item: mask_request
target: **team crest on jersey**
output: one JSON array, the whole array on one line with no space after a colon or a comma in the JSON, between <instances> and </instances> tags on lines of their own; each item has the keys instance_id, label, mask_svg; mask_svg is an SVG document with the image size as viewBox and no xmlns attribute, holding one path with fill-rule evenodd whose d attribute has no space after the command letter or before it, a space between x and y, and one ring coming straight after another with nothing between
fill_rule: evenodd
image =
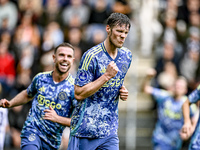
<instances>
[{"instance_id":1,"label":"team crest on jersey","mask_svg":"<svg viewBox=\"0 0 200 150\"><path fill-rule=\"evenodd\" d=\"M79 80L82 82L86 81L88 77L87 73L83 72L80 72L79 75Z\"/></svg>"},{"instance_id":2,"label":"team crest on jersey","mask_svg":"<svg viewBox=\"0 0 200 150\"><path fill-rule=\"evenodd\" d=\"M65 92L60 92L58 95L59 99L62 100L63 100L67 99L67 93Z\"/></svg>"},{"instance_id":3,"label":"team crest on jersey","mask_svg":"<svg viewBox=\"0 0 200 150\"><path fill-rule=\"evenodd\" d=\"M28 138L29 140L30 141L34 141L36 139L35 134L31 134L31 136L30 134Z\"/></svg>"},{"instance_id":4,"label":"team crest on jersey","mask_svg":"<svg viewBox=\"0 0 200 150\"><path fill-rule=\"evenodd\" d=\"M126 72L128 68L124 63L121 68L122 72L125 73L126 73Z\"/></svg>"}]
</instances>

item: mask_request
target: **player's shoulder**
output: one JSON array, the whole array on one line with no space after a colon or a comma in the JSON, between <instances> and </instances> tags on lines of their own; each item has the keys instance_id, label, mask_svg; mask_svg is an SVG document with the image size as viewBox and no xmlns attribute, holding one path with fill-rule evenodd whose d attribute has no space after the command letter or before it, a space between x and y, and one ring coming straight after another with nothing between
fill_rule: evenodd
<instances>
[{"instance_id":1,"label":"player's shoulder","mask_svg":"<svg viewBox=\"0 0 200 150\"><path fill-rule=\"evenodd\" d=\"M126 47L122 47L121 46L120 51L124 53L128 53L132 54L130 49L129 49Z\"/></svg>"},{"instance_id":2,"label":"player's shoulder","mask_svg":"<svg viewBox=\"0 0 200 150\"><path fill-rule=\"evenodd\" d=\"M34 78L34 79L41 78L42 76L42 78L52 75L52 71L48 71L44 72L41 72L36 74Z\"/></svg>"},{"instance_id":3,"label":"player's shoulder","mask_svg":"<svg viewBox=\"0 0 200 150\"><path fill-rule=\"evenodd\" d=\"M87 56L93 56L97 54L103 50L102 43L99 44L94 46L87 50L84 54L85 58Z\"/></svg>"},{"instance_id":4,"label":"player's shoulder","mask_svg":"<svg viewBox=\"0 0 200 150\"><path fill-rule=\"evenodd\" d=\"M126 47L121 47L119 50L123 55L128 56L131 58L132 57L132 53L131 50Z\"/></svg>"},{"instance_id":5,"label":"player's shoulder","mask_svg":"<svg viewBox=\"0 0 200 150\"><path fill-rule=\"evenodd\" d=\"M75 80L73 76L70 74L69 75L65 80L68 81L70 81L68 82L72 85L74 85Z\"/></svg>"}]
</instances>

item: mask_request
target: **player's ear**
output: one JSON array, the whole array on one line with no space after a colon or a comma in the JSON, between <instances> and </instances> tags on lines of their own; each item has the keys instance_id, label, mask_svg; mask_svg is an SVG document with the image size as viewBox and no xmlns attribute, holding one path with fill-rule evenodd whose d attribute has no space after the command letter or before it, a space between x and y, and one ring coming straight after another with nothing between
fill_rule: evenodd
<instances>
[{"instance_id":1,"label":"player's ear","mask_svg":"<svg viewBox=\"0 0 200 150\"><path fill-rule=\"evenodd\" d=\"M55 64L55 54L52 55L53 61Z\"/></svg>"},{"instance_id":2,"label":"player's ear","mask_svg":"<svg viewBox=\"0 0 200 150\"><path fill-rule=\"evenodd\" d=\"M108 25L107 24L106 29L107 33L110 33L111 29L112 28Z\"/></svg>"}]
</instances>

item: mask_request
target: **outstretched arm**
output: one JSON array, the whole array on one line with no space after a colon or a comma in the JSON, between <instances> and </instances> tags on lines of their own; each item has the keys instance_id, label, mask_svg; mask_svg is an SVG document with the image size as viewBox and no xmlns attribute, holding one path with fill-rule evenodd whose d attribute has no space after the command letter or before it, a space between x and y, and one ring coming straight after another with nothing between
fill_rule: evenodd
<instances>
[{"instance_id":1,"label":"outstretched arm","mask_svg":"<svg viewBox=\"0 0 200 150\"><path fill-rule=\"evenodd\" d=\"M185 134L185 138L187 139L191 136L192 128L192 124L190 118L190 107L189 109L190 103L188 99L187 99L182 106L183 115L184 119L184 124L181 130L181 133L184 134Z\"/></svg>"},{"instance_id":2,"label":"outstretched arm","mask_svg":"<svg viewBox=\"0 0 200 150\"><path fill-rule=\"evenodd\" d=\"M147 72L142 85L142 91L148 94L152 94L153 88L154 87L150 86L150 82L152 78L156 75L156 71L153 69L149 69Z\"/></svg>"},{"instance_id":3,"label":"outstretched arm","mask_svg":"<svg viewBox=\"0 0 200 150\"><path fill-rule=\"evenodd\" d=\"M49 109L44 110L45 114L43 118L44 119L49 120L53 122L58 123L62 125L67 126L69 127L71 122L71 118L63 117L58 115L54 109L50 106L49 105Z\"/></svg>"},{"instance_id":4,"label":"outstretched arm","mask_svg":"<svg viewBox=\"0 0 200 150\"><path fill-rule=\"evenodd\" d=\"M0 107L9 108L25 104L31 100L32 100L32 97L29 97L27 93L27 90L24 90L21 92L12 99L9 101L6 99L1 99L0 102Z\"/></svg>"},{"instance_id":5,"label":"outstretched arm","mask_svg":"<svg viewBox=\"0 0 200 150\"><path fill-rule=\"evenodd\" d=\"M75 85L75 98L78 100L82 100L92 95L98 91L103 85L117 74L118 70L118 68L114 62L113 60L107 67L106 72L100 77L98 79L83 86L82 87Z\"/></svg>"}]
</instances>

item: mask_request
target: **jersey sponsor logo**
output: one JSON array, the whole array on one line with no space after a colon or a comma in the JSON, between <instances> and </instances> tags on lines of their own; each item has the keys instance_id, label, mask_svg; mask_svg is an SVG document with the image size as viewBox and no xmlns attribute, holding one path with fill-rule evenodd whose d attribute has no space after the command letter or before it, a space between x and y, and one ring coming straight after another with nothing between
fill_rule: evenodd
<instances>
[{"instance_id":1,"label":"jersey sponsor logo","mask_svg":"<svg viewBox=\"0 0 200 150\"><path fill-rule=\"evenodd\" d=\"M54 110L56 108L57 109L61 109L62 107L62 105L58 103L57 104L53 101L51 102L50 100L46 99L45 98L43 95L38 95L38 101L39 105L47 107L51 106Z\"/></svg>"},{"instance_id":2,"label":"jersey sponsor logo","mask_svg":"<svg viewBox=\"0 0 200 150\"><path fill-rule=\"evenodd\" d=\"M88 77L87 73L83 72L80 72L79 77L80 81L84 82L85 81L86 81Z\"/></svg>"},{"instance_id":3,"label":"jersey sponsor logo","mask_svg":"<svg viewBox=\"0 0 200 150\"><path fill-rule=\"evenodd\" d=\"M35 134L30 134L28 138L29 141L34 141L36 139Z\"/></svg>"},{"instance_id":4,"label":"jersey sponsor logo","mask_svg":"<svg viewBox=\"0 0 200 150\"><path fill-rule=\"evenodd\" d=\"M182 114L179 112L174 112L171 110L166 108L165 110L164 108L164 114L169 117L169 118L178 120L182 118Z\"/></svg>"},{"instance_id":5,"label":"jersey sponsor logo","mask_svg":"<svg viewBox=\"0 0 200 150\"><path fill-rule=\"evenodd\" d=\"M67 93L65 92L60 92L58 95L59 99L62 100L63 100L67 99Z\"/></svg>"},{"instance_id":6,"label":"jersey sponsor logo","mask_svg":"<svg viewBox=\"0 0 200 150\"><path fill-rule=\"evenodd\" d=\"M118 87L123 84L124 79L119 80L121 79L120 78L114 79L113 78L111 79L102 86L105 87L115 87L113 86Z\"/></svg>"}]
</instances>

